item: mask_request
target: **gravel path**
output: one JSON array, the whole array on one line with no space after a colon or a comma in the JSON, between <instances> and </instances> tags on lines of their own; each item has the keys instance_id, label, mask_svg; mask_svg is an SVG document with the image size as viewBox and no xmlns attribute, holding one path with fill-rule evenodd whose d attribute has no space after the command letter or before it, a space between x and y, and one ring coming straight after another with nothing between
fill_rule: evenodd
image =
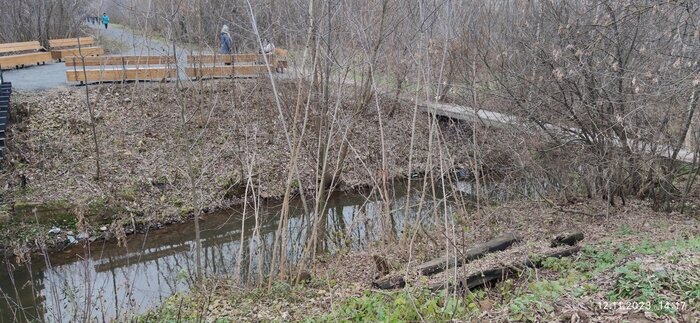
<instances>
[{"instance_id":1,"label":"gravel path","mask_svg":"<svg viewBox=\"0 0 700 323\"><path fill-rule=\"evenodd\" d=\"M66 69L64 63L47 63L43 65L27 67L21 69L9 70L3 72L3 76L6 81L12 82L12 85L15 90L22 90L33 91L67 87L68 85L66 78Z\"/></svg>"},{"instance_id":2,"label":"gravel path","mask_svg":"<svg viewBox=\"0 0 700 323\"><path fill-rule=\"evenodd\" d=\"M61 88L71 86L71 84L67 82L64 63L52 62L44 65L32 66L20 69L3 71L3 75L6 81L12 82L13 86L16 90L32 91ZM98 28L97 25L87 25L97 34L128 45L127 49L120 53L124 55L172 55L173 51L172 45L168 46L165 42L155 39L138 35L134 35L130 30L114 25L110 25L109 29ZM176 52L180 68L177 74L184 80L184 68L186 65L186 57L187 53L184 49L176 47Z\"/></svg>"},{"instance_id":3,"label":"gravel path","mask_svg":"<svg viewBox=\"0 0 700 323\"><path fill-rule=\"evenodd\" d=\"M96 27L96 34L126 44L128 47L119 54L126 55L147 56L156 55L160 55L164 56L173 55L173 44L167 44L162 40L152 38L136 34L132 31L115 25L110 25L108 29ZM176 46L175 51L179 68L178 73L180 80L185 79L185 74L186 58L188 54L187 50Z\"/></svg>"}]
</instances>

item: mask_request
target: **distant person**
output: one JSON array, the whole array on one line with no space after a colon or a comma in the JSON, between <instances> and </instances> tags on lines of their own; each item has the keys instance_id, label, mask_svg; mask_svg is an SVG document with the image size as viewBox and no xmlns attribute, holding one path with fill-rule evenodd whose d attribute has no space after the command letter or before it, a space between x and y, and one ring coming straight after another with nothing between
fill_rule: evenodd
<instances>
[{"instance_id":1,"label":"distant person","mask_svg":"<svg viewBox=\"0 0 700 323\"><path fill-rule=\"evenodd\" d=\"M110 23L110 19L108 15L105 13L103 13L102 20L103 25L104 23L105 29L108 29L108 24Z\"/></svg>"},{"instance_id":2,"label":"distant person","mask_svg":"<svg viewBox=\"0 0 700 323\"><path fill-rule=\"evenodd\" d=\"M273 52L275 48L274 44L268 41L270 40L265 39L263 43L263 51L265 54L269 54Z\"/></svg>"},{"instance_id":3,"label":"distant person","mask_svg":"<svg viewBox=\"0 0 700 323\"><path fill-rule=\"evenodd\" d=\"M220 35L220 53L223 54L231 54L233 53L232 44L232 40L229 32L229 28L227 25L223 25Z\"/></svg>"}]
</instances>

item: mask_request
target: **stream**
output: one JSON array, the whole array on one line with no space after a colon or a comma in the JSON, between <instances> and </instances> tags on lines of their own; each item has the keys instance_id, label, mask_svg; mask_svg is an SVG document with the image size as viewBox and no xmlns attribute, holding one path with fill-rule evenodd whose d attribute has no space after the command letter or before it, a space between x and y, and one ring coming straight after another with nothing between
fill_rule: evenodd
<instances>
[{"instance_id":1,"label":"stream","mask_svg":"<svg viewBox=\"0 0 700 323\"><path fill-rule=\"evenodd\" d=\"M119 246L116 240L93 242L89 248L79 245L43 256L35 255L29 263L17 264L14 260L0 261L0 322L31 321L63 322L93 320L99 321L124 320L153 308L175 293L185 291L191 286L196 268L195 253L195 233L193 220L143 234L135 234L127 237L125 246ZM230 275L252 283L270 271L271 254L279 221L281 200L265 201L256 211L249 204L243 217L243 206L204 215L201 224L202 263L204 274ZM454 204L438 196L425 196L422 208L416 206L421 198L420 192L412 188L411 205L405 213L407 191L404 183L393 185L389 205L393 221L382 220L384 202L373 192L334 193L328 198L325 249L331 253L342 248L357 250L381 239L384 233L383 223L388 222L394 232L399 235L407 225L427 225L434 219L441 219L446 207L450 215ZM300 199L291 202L287 247L287 261L292 265L300 259L306 239L310 234L310 214L305 214ZM471 183L463 182L455 186L467 196L471 191Z\"/></svg>"},{"instance_id":2,"label":"stream","mask_svg":"<svg viewBox=\"0 0 700 323\"><path fill-rule=\"evenodd\" d=\"M13 260L0 260L0 323L22 321L68 322L81 321L124 321L136 314L141 314L161 304L168 297L178 292L187 291L194 283L196 268L194 222L190 221L147 233L127 236L125 245L120 246L116 239L93 242L89 248L79 244L59 252L33 256L30 262L18 264ZM469 207L474 183L466 181L455 182L444 196L439 189L416 190L423 180L413 180L410 196L404 180L391 186L388 208L392 216L390 221L383 210L385 203L376 191L334 192L329 197L325 213L327 217L325 231L324 248L329 254L342 249L358 250L378 241L389 231L401 236L404 229L443 221L445 212L449 219L457 206ZM266 200L256 208L251 205L237 207L204 215L201 222L202 264L204 275L218 274L238 278L241 282L254 283L269 273L281 208L281 200ZM287 248L287 263L292 267L301 257L306 239L310 234L313 215L305 212L300 199L293 199L290 206ZM533 194L537 186L530 183L518 185L500 183L481 188L489 200L503 201ZM411 197L407 209L407 196Z\"/></svg>"}]
</instances>

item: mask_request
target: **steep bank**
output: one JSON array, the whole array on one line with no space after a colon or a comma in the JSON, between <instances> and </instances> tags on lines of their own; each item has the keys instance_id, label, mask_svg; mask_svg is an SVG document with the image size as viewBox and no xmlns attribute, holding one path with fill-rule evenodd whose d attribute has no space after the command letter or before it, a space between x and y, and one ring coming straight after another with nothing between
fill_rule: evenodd
<instances>
[{"instance_id":1,"label":"steep bank","mask_svg":"<svg viewBox=\"0 0 700 323\"><path fill-rule=\"evenodd\" d=\"M57 90L46 93L19 93L15 102L8 161L1 176L6 184L2 192L5 213L13 215L6 222L2 240L30 242L54 225L66 228L90 231L105 225L119 236L123 231L122 225L154 224L185 219L197 210L210 210L241 202L248 186L248 194L264 198L283 196L290 159L290 151L269 82L212 81L178 86L174 84L136 84L93 86L89 87L90 103L94 108L96 139L100 152L100 178L97 178L95 147L84 87ZM443 173L455 167L469 167L469 151L465 145L471 132L463 125L446 122L435 123L431 134L432 119L427 115L419 114L412 132L413 107L382 99L379 112L374 104L361 108L347 95L331 100L338 103L338 110L320 111L321 105L312 98L305 123L302 105L296 130L303 137L299 150L298 166L302 187L310 193L317 183L319 134L333 133L329 142L327 174L342 164L335 181L338 189L377 185L384 178L388 179L430 169L442 169ZM292 123L297 93L295 84L283 82L280 86L281 107L285 114L287 128ZM409 154L413 157L412 168L408 170ZM295 177L293 183L296 193L299 186ZM415 140L411 153L411 133ZM24 225L36 226L29 231ZM320 116L328 117L321 124Z\"/></svg>"}]
</instances>

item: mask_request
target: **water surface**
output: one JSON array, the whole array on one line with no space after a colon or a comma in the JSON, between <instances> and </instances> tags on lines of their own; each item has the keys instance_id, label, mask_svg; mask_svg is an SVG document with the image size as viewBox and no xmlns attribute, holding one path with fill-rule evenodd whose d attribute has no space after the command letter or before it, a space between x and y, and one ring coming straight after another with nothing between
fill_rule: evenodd
<instances>
[{"instance_id":1,"label":"water surface","mask_svg":"<svg viewBox=\"0 0 700 323\"><path fill-rule=\"evenodd\" d=\"M160 230L128 236L125 246L119 246L116 241L96 242L89 247L77 246L42 257L36 257L29 263L18 265L13 260L0 262L0 322L35 320L55 322L94 320L100 321L125 320L131 315L144 312L162 303L164 299L180 291L185 291L192 285L196 266L194 224L190 222L168 226ZM360 249L381 239L388 231L400 235L406 226L427 225L434 219L442 220L445 212L452 214L453 198L446 199L412 190L408 211L403 211L407 203L405 183L393 186L390 197L383 199L375 192L335 193L330 196L325 213L327 215L325 249L330 252L343 248ZM268 201L258 207L250 205L244 209L240 207L205 215L201 224L202 262L205 273L217 273L240 278L242 282L253 283L270 270L271 254L279 221L280 201ZM291 266L299 260L310 232L311 215L305 212L299 200L293 200L290 212L287 247L287 260ZM471 193L471 185L462 182L455 189Z\"/></svg>"}]
</instances>

